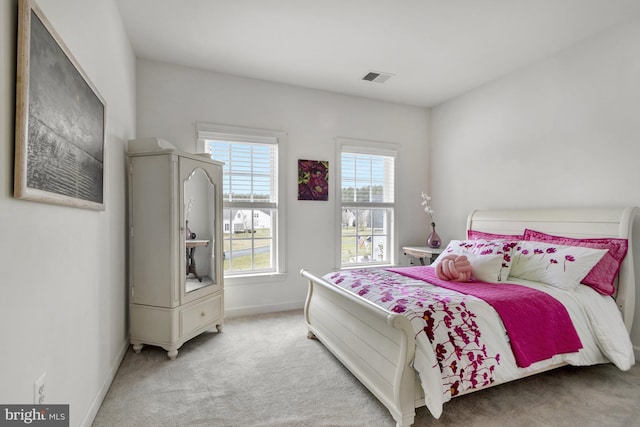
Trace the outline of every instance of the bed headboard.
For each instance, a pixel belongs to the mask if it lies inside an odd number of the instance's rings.
[[[634,261],[632,243],[632,235],[634,218],[640,214],[640,210],[636,207],[609,209],[542,209],[520,210],[473,211],[467,218],[467,230],[471,229],[498,234],[521,234],[527,228],[555,235],[579,238],[587,238],[610,237],[628,239],[628,252],[622,263],[618,278],[618,284],[615,298],[623,316],[626,329],[630,331],[633,320],[635,306],[636,280],[634,272]]]

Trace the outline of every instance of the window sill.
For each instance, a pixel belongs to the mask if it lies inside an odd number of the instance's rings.
[[[363,269],[384,268],[394,268],[399,266],[396,264],[358,264],[360,265],[348,266],[343,266],[338,268],[338,270],[343,270],[341,271],[348,270]]]
[[[233,276],[225,277],[224,280],[225,285],[233,286],[240,285],[252,285],[263,284],[266,282],[270,283],[277,282],[283,282],[287,279],[288,275],[287,273],[265,273],[263,274],[253,274]]]

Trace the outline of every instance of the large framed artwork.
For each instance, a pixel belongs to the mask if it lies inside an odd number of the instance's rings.
[[[104,210],[104,157],[106,104],[57,33],[33,0],[20,0],[19,7],[16,104],[16,135],[14,193],[16,198],[97,210]]]

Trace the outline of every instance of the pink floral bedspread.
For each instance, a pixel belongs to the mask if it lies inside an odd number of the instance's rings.
[[[419,286],[418,280],[392,272],[380,269],[363,269],[336,272],[325,275],[324,279],[371,301],[393,312],[401,313],[408,317],[414,329],[418,347],[433,348],[441,375],[442,395],[438,400],[445,401],[465,390],[486,386],[494,382],[493,375],[495,368],[500,362],[500,354],[491,353],[482,338],[482,332],[476,322],[476,315],[467,308],[468,296],[452,291],[442,293],[439,288]]]
[[[525,368],[536,362],[550,358],[556,354],[573,353],[582,348],[580,339],[565,307],[557,300],[544,292],[518,285],[505,283],[497,284],[478,282],[459,282],[443,281],[437,277],[433,267],[404,267],[387,270],[466,294],[476,296],[491,305],[498,312],[510,338],[510,345],[519,368]]]

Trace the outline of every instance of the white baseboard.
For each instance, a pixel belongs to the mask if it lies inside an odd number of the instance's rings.
[[[283,303],[269,305],[249,306],[230,309],[225,309],[225,317],[229,318],[262,314],[284,311],[302,309],[304,305],[304,301]]]
[[[81,424],[82,427],[91,427],[106,395],[129,348],[129,336],[127,336],[118,355],[115,359],[113,364],[109,372],[92,403],[84,419]]]

